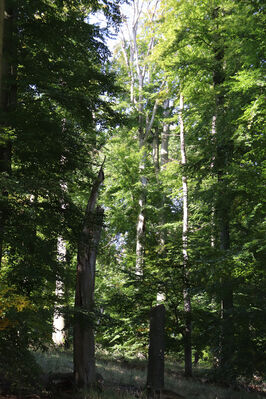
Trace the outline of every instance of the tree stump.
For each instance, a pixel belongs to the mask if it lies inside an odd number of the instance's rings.
[[[148,370],[147,377],[147,394],[148,398],[157,398],[161,391],[164,387],[164,349],[165,345],[164,340],[165,314],[165,309],[164,305],[159,305],[151,308],[150,321],[149,348]]]

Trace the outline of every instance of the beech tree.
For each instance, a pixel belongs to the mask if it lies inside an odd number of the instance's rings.
[[[240,280],[236,276],[239,265],[236,259],[241,247],[235,239],[235,215],[234,208],[236,199],[240,194],[235,185],[238,179],[235,167],[240,162],[238,144],[239,131],[237,127],[241,113],[229,88],[244,66],[247,59],[247,44],[252,40],[247,31],[240,28],[239,21],[246,17],[254,30],[255,20],[260,20],[255,5],[251,6],[219,1],[194,4],[183,1],[176,3],[168,1],[164,3],[163,13],[164,17],[161,33],[166,38],[158,44],[158,51],[162,53],[161,63],[172,78],[179,79],[183,84],[183,91],[187,100],[188,141],[194,150],[189,152],[188,176],[194,189],[191,193],[191,197],[193,209],[197,209],[193,203],[198,198],[208,202],[207,213],[202,218],[202,223],[206,223],[206,232],[209,238],[200,232],[198,221],[191,219],[190,240],[198,246],[196,253],[192,250],[191,257],[198,265],[195,275],[201,275],[201,270],[206,270],[199,260],[203,256],[212,258],[216,266],[212,288],[208,283],[207,294],[215,295],[218,304],[222,302],[220,332],[220,343],[216,343],[216,352],[219,358],[219,365],[224,378],[232,378],[236,367],[234,351],[237,347],[237,335],[234,329],[234,323],[238,318],[233,301],[239,299]],[[201,234],[210,244],[209,250],[201,244]],[[241,54],[237,62],[234,56],[236,50]],[[204,211],[204,204],[200,201],[201,209],[200,213]],[[244,39],[245,45],[238,40],[240,36]],[[211,209],[212,218],[207,216]],[[192,181],[198,179],[197,185]],[[259,56],[256,62],[260,63]]]
[[[188,246],[188,233],[189,229],[188,208],[188,187],[187,178],[184,169],[182,172],[182,189],[183,211],[182,245],[183,258],[184,280],[183,294],[184,300],[185,324],[184,339],[185,373],[188,377],[192,375],[192,360],[191,337],[191,305],[190,290],[189,283],[190,285],[189,269]],[[180,106],[179,115],[180,137],[181,164],[185,169],[187,162],[186,152],[185,135],[185,131],[183,115],[184,109],[184,97],[181,91],[180,93]]]
[[[212,360],[217,374],[224,379],[233,379],[241,370],[248,373],[244,363],[243,342],[248,342],[249,352],[259,365],[261,343],[250,332],[243,335],[239,331],[247,331],[250,325],[261,332],[262,309],[260,301],[251,296],[260,310],[255,314],[245,300],[247,289],[251,295],[253,284],[248,276],[251,272],[260,287],[261,263],[262,247],[260,237],[262,225],[255,226],[262,208],[254,193],[261,193],[262,163],[262,151],[258,150],[257,144],[262,145],[261,125],[262,118],[261,87],[262,45],[256,41],[261,39],[262,9],[259,5],[216,1],[203,2],[165,1],[153,24],[156,28],[153,48],[147,61],[149,66],[157,65],[150,75],[150,85],[143,89],[143,108],[147,107],[146,93],[157,98],[158,83],[165,81],[162,99],[158,104],[152,131],[153,136],[148,139],[146,147],[146,174],[147,178],[145,216],[145,273],[142,277],[142,298],[139,289],[137,298],[142,300],[142,309],[147,309],[143,296],[153,302],[152,292],[158,292],[158,286],[165,294],[165,303],[168,309],[167,326],[171,332],[167,338],[166,350],[180,352],[185,343],[186,317],[184,310],[183,288],[189,288],[191,307],[191,349],[197,360],[203,348]],[[128,63],[130,56],[129,46],[124,39],[123,60],[117,56],[113,62],[124,83],[128,82],[128,92],[122,96],[118,108],[129,116],[130,129],[118,129],[108,148],[112,162],[107,160],[106,187],[104,198],[107,209],[106,219],[109,231],[104,238],[106,245],[114,256],[112,263],[120,277],[119,283],[114,277],[113,286],[105,285],[103,275],[99,279],[106,292],[104,299],[97,293],[99,300],[106,304],[106,310],[114,327],[113,332],[100,330],[100,341],[108,346],[108,336],[115,348],[126,348],[133,351],[133,332],[139,329],[138,340],[144,343],[134,348],[147,349],[147,325],[136,314],[141,309],[135,305],[135,314],[128,309],[136,302],[132,273],[135,238],[134,228],[138,213],[139,165],[143,158],[138,151],[138,118],[134,119],[132,101],[134,92],[132,82],[139,83]],[[186,132],[186,165],[182,165],[177,137],[182,124],[178,117],[180,88],[187,104],[182,114]],[[182,198],[182,176],[186,178],[189,189],[188,211],[190,216],[186,242],[182,241],[182,214],[185,210]],[[169,135],[167,162],[160,170],[159,150],[164,146],[160,128],[166,122],[172,124]],[[175,107],[167,117],[163,110],[163,102],[169,98],[174,100]],[[189,282],[184,280],[184,243],[189,259]],[[146,43],[140,34],[137,43],[145,51],[150,39],[146,29]],[[245,210],[238,214],[241,205],[256,210],[250,220]],[[123,330],[119,322],[119,313],[127,315]],[[161,217],[162,196],[166,213]],[[101,254],[100,262],[106,274],[105,263]],[[252,50],[255,45],[259,49],[255,56]],[[244,27],[247,20],[250,30]],[[248,197],[253,205],[247,205]],[[259,39],[254,39],[254,31]],[[116,294],[116,283],[119,288]]]
[[[103,41],[107,31],[87,22],[88,15],[100,9],[105,13],[108,25],[119,24],[119,2],[105,2],[105,8],[98,2],[83,1],[75,4],[71,1],[56,2],[52,1],[20,2],[6,1],[1,3],[1,23],[5,15],[5,25],[1,24],[1,91],[1,225],[0,234],[2,253],[1,284],[7,283],[12,290],[21,294],[27,304],[20,313],[8,309],[5,317],[9,322],[9,326],[1,337],[1,365],[6,364],[5,376],[12,366],[12,355],[17,356],[16,350],[25,353],[30,344],[34,348],[47,346],[52,336],[51,322],[56,303],[64,312],[67,296],[55,298],[54,292],[56,281],[68,282],[68,288],[72,290],[73,282],[69,282],[72,272],[71,268],[65,268],[57,258],[57,241],[59,236],[65,240],[71,252],[76,247],[81,229],[84,209],[95,178],[95,164],[98,164],[99,150],[105,140],[106,125],[111,126],[117,119],[109,103],[105,99],[108,92],[110,101],[116,90],[113,77],[104,70],[110,53]],[[27,378],[28,372],[24,372],[17,379]],[[9,149],[12,141],[12,157]],[[60,35],[60,40],[53,40]],[[16,4],[15,12],[11,12]]]
[[[91,389],[95,381],[95,342],[111,351],[119,350],[120,355],[148,356],[150,309],[166,309],[165,345],[162,327],[158,336],[159,351],[150,350],[148,381],[152,393],[163,386],[163,362],[154,364],[152,359],[164,350],[178,361],[185,360],[185,374],[191,375],[193,354],[197,363],[203,355],[213,366],[213,375],[228,382],[239,377],[249,378],[264,371],[265,334],[264,205],[262,200],[265,194],[263,179],[265,154],[264,121],[264,8],[260,1],[188,0],[134,1],[112,60],[104,42],[109,27],[114,27],[120,22],[118,1],[60,1],[44,0],[19,2],[1,0],[0,5],[0,118],[0,247],[1,259],[0,282],[0,374],[4,376],[12,372],[19,387],[33,380],[32,370],[37,370],[28,348],[46,348],[51,343],[54,309],[67,318],[66,328],[74,326],[74,338],[70,328],[69,343],[74,339],[74,374],[77,385]],[[98,12],[106,16],[106,28],[91,23],[91,15]],[[66,245],[66,256],[63,263],[58,257],[57,244],[60,237]],[[64,295],[55,294],[56,283],[64,284]],[[104,178],[100,165],[105,155]]]
[[[79,243],[77,262],[77,275],[75,295],[75,307],[76,313],[74,327],[74,376],[77,386],[94,388],[96,378],[95,357],[95,350],[93,325],[94,303],[95,279],[95,269],[97,252],[103,223],[103,209],[96,206],[100,186],[104,179],[103,168],[103,164],[92,187],[85,213],[83,226]]]

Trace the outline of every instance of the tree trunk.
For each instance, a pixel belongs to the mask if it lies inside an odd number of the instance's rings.
[[[170,113],[169,105],[170,101],[168,99],[164,101],[163,108],[163,118],[164,116],[161,138],[160,157],[159,168],[162,172],[164,170],[166,165],[169,161],[169,150],[168,152],[169,144],[169,123],[165,119],[169,117]],[[165,213],[165,205],[166,197],[163,193],[161,200],[160,223],[162,227],[165,223],[166,216]],[[166,233],[164,229],[160,229],[159,235],[160,249],[161,253],[165,252]],[[157,304],[163,303],[165,300],[165,293],[160,290],[157,294]]]
[[[0,0],[0,83],[0,111],[2,115],[2,120],[0,124],[0,172],[6,179],[11,171],[11,148],[10,135],[12,120],[8,114],[13,111],[16,105],[16,46],[14,37],[15,25],[15,8],[11,5],[9,1]],[[6,222],[8,211],[8,193],[4,182],[1,188],[0,186],[0,267],[1,269],[4,233],[4,227]]]
[[[185,327],[183,337],[184,337],[185,371],[185,376],[192,376],[192,360],[191,337],[192,332],[191,317],[191,302],[189,286],[189,271],[188,246],[188,187],[186,174],[184,169],[182,171],[182,180],[183,202],[183,227],[182,238],[183,250],[182,248],[183,256],[183,274],[184,280],[183,297],[184,303],[185,323]],[[180,111],[179,115],[180,133],[181,163],[183,168],[186,166],[187,162],[186,156],[185,135],[183,115],[184,105],[184,98],[181,92],[180,94]]]
[[[140,141],[140,148],[143,149],[142,161],[139,167],[140,172],[141,190],[138,203],[139,203],[139,210],[136,231],[136,275],[140,277],[143,273],[144,265],[145,240],[145,209],[146,199],[147,179],[145,175],[146,161],[146,152],[144,148],[144,145],[142,141]]]
[[[97,179],[92,188],[91,194],[86,209],[83,228],[79,242],[77,262],[77,277],[76,284],[75,307],[74,336],[74,376],[76,385],[83,388],[91,388],[94,386],[96,377],[95,366],[94,330],[93,326],[94,320],[94,299],[95,277],[95,270],[97,250],[100,238],[103,222],[103,209],[99,207],[95,209],[100,186],[104,180],[103,165],[99,172]]]
[[[122,50],[131,84],[130,91],[130,97],[132,106],[137,111],[138,119],[138,130],[139,148],[142,153],[142,158],[139,166],[141,189],[138,202],[139,206],[139,210],[136,228],[136,276],[140,276],[143,274],[144,264],[145,240],[145,211],[147,184],[147,179],[145,175],[146,171],[147,152],[147,140],[150,136],[158,106],[158,100],[155,101],[153,108],[151,112],[147,111],[147,107],[145,103],[148,98],[144,98],[144,85],[150,84],[150,72],[148,69],[147,64],[142,62],[144,57],[149,56],[154,45],[154,37],[151,38],[148,44],[146,54],[142,55],[142,50],[138,45],[138,30],[139,22],[144,10],[142,1],[137,0],[133,2],[133,13],[130,27],[126,24],[128,30],[129,44],[129,53],[128,55],[126,39],[124,34],[122,40]],[[155,16],[155,11],[158,5],[158,0],[151,9],[150,22],[153,23]],[[138,87],[135,87],[136,83]]]
[[[230,201],[228,188],[224,178],[229,161],[230,138],[229,138],[225,128],[225,113],[224,104],[225,102],[223,84],[225,79],[224,64],[224,49],[221,44],[221,39],[217,33],[217,41],[214,45],[214,51],[215,67],[213,73],[213,83],[216,94],[216,114],[213,118],[212,125],[212,132],[215,136],[216,151],[215,164],[218,182],[218,198],[216,206],[217,224],[217,229],[219,237],[220,249],[226,257],[226,254],[230,248],[230,223],[229,225]],[[230,270],[225,270],[224,277],[221,278],[221,340],[220,345],[221,349],[220,358],[220,366],[222,370],[231,372],[232,368],[232,361],[234,350],[233,308],[233,291],[232,280]],[[213,18],[216,19],[221,11],[219,7],[213,9]]]
[[[164,305],[159,305],[151,309],[150,325],[149,344],[149,358],[148,362],[147,385],[147,392],[149,398],[154,398],[158,393],[159,395],[164,386],[164,354],[165,346],[164,339],[165,317],[165,309]]]
[[[53,330],[52,339],[55,345],[60,346],[64,345],[66,335],[64,330],[65,324],[64,316],[60,311],[60,305],[55,308],[53,320]],[[57,254],[58,262],[65,264],[66,262],[66,243],[62,237],[58,237],[57,244]],[[64,285],[62,281],[56,279],[56,285],[55,294],[58,299],[62,299],[64,292]]]
[[[0,89],[1,97],[0,95],[1,106],[2,108],[2,89],[3,71],[3,45],[4,27],[4,16],[5,6],[5,2],[4,0],[0,0]]]
[[[168,163],[169,159],[168,151],[169,141],[169,124],[168,122],[164,120],[163,124],[163,128],[161,138],[161,149],[160,153],[161,163],[161,169],[164,169],[165,165]],[[164,107],[163,114],[164,119],[168,118],[170,114],[169,104],[170,102],[168,99],[164,101],[163,109]]]

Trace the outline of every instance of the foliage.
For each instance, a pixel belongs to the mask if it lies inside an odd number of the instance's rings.
[[[182,292],[187,283],[184,278],[182,244],[182,175],[186,175],[189,188],[189,214],[188,251],[189,259],[189,290],[192,306],[192,353],[213,363],[213,377],[232,381],[241,376],[249,380],[265,371],[265,259],[264,186],[265,167],[264,104],[265,47],[264,34],[264,6],[258,1],[204,0],[161,0],[159,11],[153,2],[145,2],[134,29],[138,29],[135,37],[123,36],[111,62],[104,41],[119,24],[119,1],[26,1],[18,3],[11,47],[16,49],[11,60],[16,72],[16,107],[1,111],[0,158],[5,145],[12,149],[11,168],[3,167],[6,160],[1,158],[0,195],[1,228],[0,327],[1,364],[7,361],[6,376],[13,372],[15,384],[29,385],[34,364],[27,348],[47,348],[51,343],[53,313],[58,306],[67,319],[66,325],[71,343],[72,333],[77,245],[87,199],[101,160],[105,155],[105,181],[99,201],[105,210],[105,225],[97,260],[95,303],[96,344],[112,353],[118,352],[124,356],[146,358],[148,350],[150,308],[158,303],[157,294],[163,294],[167,311],[166,330],[166,353],[182,363],[185,332],[185,318]],[[185,98],[184,118],[187,165],[181,166],[178,119],[180,90]],[[219,304],[226,298],[226,289],[233,293],[233,306],[226,311],[232,321],[229,329]],[[221,367],[221,346],[230,344],[230,328],[235,348]],[[143,248],[143,275],[136,274],[138,239]],[[57,241],[60,236],[66,242],[67,254],[64,261],[58,257]],[[91,17],[99,12],[106,16],[106,28],[91,23]],[[135,227],[141,212],[145,220],[145,228],[140,241]],[[166,125],[168,138],[167,163],[163,161],[162,149]],[[228,227],[229,246],[224,248],[222,234],[225,219]],[[64,284],[64,296],[58,297],[55,293],[56,281]],[[188,397],[194,397],[202,387],[187,388]],[[17,372],[10,366],[18,363]],[[214,394],[204,391],[205,398]]]
[[[88,22],[88,16],[102,9],[110,26],[119,23],[119,2],[82,1],[75,4],[71,1],[41,1],[7,2],[9,7],[13,7],[15,17],[9,44],[15,51],[9,61],[16,73],[16,107],[1,110],[1,125],[7,126],[3,144],[12,147],[11,168],[2,172],[0,181],[1,213],[5,213],[4,224],[1,228],[1,306],[2,329],[0,338],[1,364],[6,364],[5,376],[19,386],[28,383],[33,376],[34,363],[27,349],[45,348],[51,343],[53,314],[56,306],[68,305],[73,294],[74,281],[73,270],[58,258],[57,241],[60,236],[68,242],[68,262],[75,254],[84,210],[99,161],[98,151],[106,140],[105,130],[117,122],[117,116],[112,109],[112,97],[116,89],[113,75],[107,72],[109,52],[104,42],[108,31]],[[56,281],[65,283],[65,298],[57,298],[55,293]]]
[[[185,98],[184,119],[188,162],[186,169],[189,187],[189,206],[190,228],[188,239],[190,266],[190,290],[192,299],[193,351],[205,352],[215,365],[221,349],[221,331],[220,302],[226,292],[220,281],[230,279],[234,295],[233,319],[235,352],[229,363],[215,375],[222,379],[233,379],[238,375],[245,375],[250,379],[255,370],[263,372],[262,352],[265,345],[263,321],[265,296],[262,288],[266,281],[263,266],[264,243],[262,238],[264,213],[262,201],[265,190],[263,186],[265,147],[263,132],[263,50],[262,27],[264,19],[263,10],[256,2],[249,3],[222,1],[190,2],[191,1],[163,1],[156,25],[156,33],[147,22],[138,37],[139,61],[150,68],[151,83],[142,91],[145,110],[156,96],[158,79],[167,79],[168,94],[173,100],[174,106],[167,121],[171,123],[169,152],[171,160],[164,169],[156,173],[152,157],[148,155],[145,170],[147,178],[145,213],[146,217],[145,266],[144,276],[137,282],[134,273],[136,236],[135,227],[137,221],[140,180],[138,167],[141,154],[137,149],[138,123],[128,94],[121,97],[120,108],[129,116],[129,130],[119,129],[108,147],[108,155],[111,160],[107,165],[106,189],[101,201],[106,205],[106,233],[103,244],[104,251],[99,258],[98,287],[98,300],[102,310],[103,335],[99,326],[99,342],[106,346],[137,353],[142,345],[133,346],[134,333],[145,346],[148,332],[148,308],[156,303],[156,292],[161,291],[166,293],[165,303],[168,309],[167,332],[167,350],[181,356],[183,338],[184,316],[182,309],[182,272],[181,215],[182,211],[181,190],[181,171],[177,138],[179,133],[178,120],[178,101],[180,85]],[[228,209],[231,248],[225,251],[221,248],[219,231],[222,220],[216,210]],[[125,83],[130,87],[130,76],[118,50],[114,63]],[[145,51],[150,40],[142,36],[144,31],[154,35],[155,46],[145,62]],[[160,110],[156,118],[153,134],[163,121],[163,114]],[[213,75],[221,72],[219,87],[213,83]],[[214,112],[217,112],[216,133],[212,132]],[[162,200],[166,201],[163,208],[167,212],[161,225]],[[223,63],[220,71],[218,50],[223,54]],[[159,242],[163,230],[166,236],[164,246]],[[151,153],[152,143],[148,142],[145,151]],[[217,103],[222,98],[223,103],[217,111]],[[144,334],[139,336],[138,331],[143,328]],[[125,49],[129,52],[130,44]]]

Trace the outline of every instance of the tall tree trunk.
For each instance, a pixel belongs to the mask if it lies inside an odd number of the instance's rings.
[[[212,122],[212,130],[215,135],[216,141],[216,152],[215,163],[218,182],[218,198],[216,206],[217,224],[220,246],[220,250],[224,253],[225,257],[230,248],[230,222],[229,224],[230,202],[228,188],[224,178],[227,172],[226,170],[229,162],[229,140],[225,127],[224,90],[222,86],[225,80],[224,63],[224,49],[221,43],[221,39],[218,33],[214,45],[214,53],[215,65],[213,73],[213,83],[216,94],[216,114]],[[233,291],[232,280],[230,270],[225,270],[224,277],[221,278],[221,316],[222,322],[221,341],[220,366],[223,371],[232,372],[232,362],[234,350],[233,308]],[[213,10],[213,18],[216,20],[221,12],[220,6]]]
[[[122,38],[122,50],[131,84],[130,85],[130,95],[131,103],[137,112],[138,118],[138,130],[139,148],[142,153],[142,158],[139,166],[140,176],[141,190],[138,201],[139,207],[136,229],[136,275],[140,277],[143,273],[144,265],[145,239],[145,209],[147,185],[147,179],[145,175],[146,171],[147,145],[147,140],[150,136],[158,106],[158,100],[155,101],[152,111],[148,112],[144,103],[147,102],[143,94],[145,85],[150,83],[150,71],[148,70],[147,63],[142,63],[144,57],[149,56],[154,45],[154,36],[149,41],[145,55],[141,54],[142,49],[139,48],[137,39],[139,22],[144,10],[144,2],[139,0],[133,1],[133,13],[130,27],[126,24],[128,31],[129,43],[129,55],[127,49],[127,43],[124,34]],[[157,0],[151,8],[149,17],[151,24],[154,20],[156,10],[159,2]],[[138,86],[136,91],[135,83],[136,81]]]
[[[64,332],[65,323],[63,314],[60,311],[61,306],[60,305],[55,308],[53,320],[53,330],[52,339],[55,345],[60,346],[64,345],[65,341],[65,330]],[[65,264],[66,262],[66,243],[62,237],[58,237],[57,244],[57,254],[58,262]],[[55,294],[59,300],[63,298],[64,292],[64,285],[62,281],[56,279],[56,283]]]
[[[62,308],[62,304],[58,305],[60,306],[55,306],[54,312],[53,323],[53,330],[52,339],[55,345],[60,346],[65,345],[66,339],[67,334],[65,328],[65,320],[64,315],[60,309]],[[67,252],[66,243],[62,236],[59,236],[57,240],[57,260],[61,266],[61,268],[65,268],[66,264],[66,256]],[[59,303],[64,297],[65,285],[62,280],[61,277],[57,277],[55,291],[55,296],[59,299]],[[62,193],[67,191],[67,184],[61,180],[60,186]],[[62,212],[67,206],[63,199],[63,194],[60,201]],[[65,117],[62,121],[62,132],[65,133],[66,120]],[[65,161],[64,157],[61,157],[61,163],[63,166]]]
[[[157,126],[154,130],[153,140],[152,145],[152,154],[154,169],[157,177],[160,170],[160,163],[159,140],[160,140],[159,129]]]
[[[164,101],[163,108],[163,119],[164,117],[163,124],[161,138],[160,159],[160,170],[162,171],[165,169],[166,165],[169,161],[169,130],[170,128],[169,124],[166,119],[168,118],[170,114],[170,110],[169,105],[170,103],[169,99],[168,99]],[[165,212],[164,208],[166,197],[167,196],[163,195],[161,204],[162,210],[160,218],[160,223],[162,226],[165,222]],[[163,231],[161,233],[161,239],[160,237],[161,245],[164,246],[165,244],[165,235]]]
[[[185,138],[185,133],[183,116],[184,104],[184,98],[181,92],[180,95],[180,110],[179,114],[180,134],[181,163],[183,168],[182,171],[182,180],[183,202],[183,229],[182,236],[183,250],[182,248],[183,256],[183,275],[184,279],[183,296],[184,303],[185,323],[184,339],[185,369],[185,376],[192,376],[192,360],[191,337],[192,332],[191,315],[192,310],[191,307],[191,302],[189,286],[189,270],[188,247],[188,187],[186,173],[184,169],[187,163],[186,153]]]
[[[146,199],[147,179],[145,175],[146,163],[146,153],[144,140],[141,137],[140,142],[140,148],[143,152],[141,162],[139,166],[141,186],[141,190],[138,203],[139,205],[139,210],[136,231],[136,275],[140,277],[143,273],[144,265],[145,239],[145,209]]]
[[[160,157],[159,168],[161,172],[165,169],[166,165],[169,161],[169,132],[170,126],[166,119],[169,117],[170,113],[169,105],[170,103],[169,99],[164,101],[163,108],[163,123],[161,137]],[[161,205],[160,218],[159,222],[162,227],[165,223],[165,205],[166,197],[163,193],[161,200]],[[160,229],[159,236],[159,240],[161,249],[161,253],[165,250],[166,234],[164,229]],[[157,304],[163,303],[165,300],[165,293],[160,290],[157,294]]]
[[[1,106],[2,108],[2,89],[3,71],[3,51],[4,25],[4,16],[5,6],[5,2],[4,0],[0,0],[0,89],[1,97],[0,95]]]
[[[16,103],[16,44],[14,35],[15,29],[15,21],[16,11],[13,4],[9,1],[0,0],[0,85],[0,111],[1,115],[0,130],[0,173],[4,175],[6,179],[11,170],[11,149],[10,132],[12,127],[9,113],[14,110]],[[4,226],[7,218],[8,210],[8,193],[4,182],[3,185],[0,189],[0,266],[1,268],[4,232]]]
[[[104,180],[103,165],[100,170],[97,178],[93,186],[87,206],[84,219],[84,223],[79,243],[77,262],[77,276],[76,283],[75,306],[74,337],[74,376],[76,385],[83,388],[87,387],[92,388],[95,383],[96,374],[95,369],[95,356],[94,333],[93,322],[94,324],[94,299],[95,277],[95,270],[97,250],[100,238],[103,222],[103,209],[96,206],[100,186]]]
[[[169,127],[170,129],[169,122],[165,119],[169,118],[170,113],[170,109],[169,107],[170,103],[169,99],[168,99],[164,101],[163,108],[163,117],[164,117],[162,133],[161,138],[161,148],[160,152],[161,166],[162,171],[169,160],[168,148],[169,146]]]

